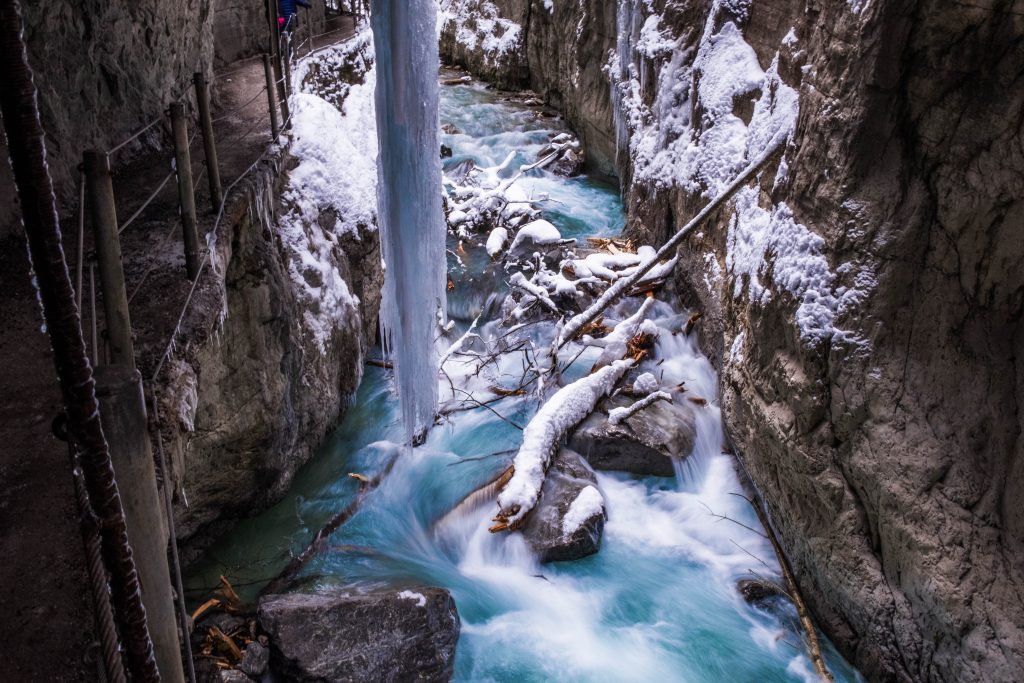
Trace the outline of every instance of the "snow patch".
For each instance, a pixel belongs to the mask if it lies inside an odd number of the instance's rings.
[[[296,92],[291,99],[292,125],[291,154],[298,162],[288,175],[288,183],[282,194],[287,211],[280,219],[278,234],[285,251],[289,276],[305,303],[304,321],[319,349],[324,352],[335,328],[356,324],[358,317],[358,298],[351,293],[337,266],[340,237],[348,236],[358,239],[362,230],[374,230],[376,222],[377,159],[376,127],[374,113],[374,79],[372,70],[365,74],[365,82],[350,87],[344,100],[344,112],[323,98],[309,92]],[[333,212],[334,222],[321,223],[321,215]],[[336,49],[344,52],[348,45]]]
[[[649,372],[644,372],[635,379],[633,386],[633,390],[635,394],[649,394],[655,392],[660,388],[660,384],[653,374]]]
[[[562,521],[562,528],[563,538],[569,538],[589,520],[596,516],[604,514],[604,498],[598,489],[591,484],[582,489],[570,505]]]
[[[425,607],[427,602],[426,598],[423,594],[407,590],[404,590],[397,594],[400,599],[415,600],[417,603],[417,607]]]
[[[726,270],[734,278],[733,297],[740,298],[745,291],[751,302],[766,303],[772,299],[769,284],[762,279],[769,276],[773,284],[793,295],[799,303],[795,316],[801,338],[812,344],[832,335],[838,302],[833,292],[834,276],[823,253],[825,242],[821,237],[795,221],[792,212],[785,203],[776,204],[769,210],[758,206],[758,188],[744,188],[737,193],[735,200],[735,213],[731,222],[727,239]]]
[[[729,352],[729,360],[730,364],[737,364],[742,363],[744,359],[743,350],[746,332],[745,330],[739,333],[734,339]]]

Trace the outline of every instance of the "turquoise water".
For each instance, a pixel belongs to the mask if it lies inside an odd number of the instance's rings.
[[[424,445],[409,453],[398,444],[403,435],[390,372],[369,366],[352,408],[312,462],[298,474],[288,496],[272,509],[239,525],[192,571],[187,587],[197,600],[225,574],[248,600],[306,544],[319,527],[354,498],[358,485],[348,472],[374,476],[394,458],[394,466],[352,519],[331,537],[329,547],[306,568],[302,588],[343,585],[351,589],[440,585],[453,591],[462,621],[456,666],[456,681],[813,681],[793,610],[781,604],[770,612],[747,606],[735,590],[735,580],[756,574],[775,576],[778,570],[770,545],[761,535],[713,515],[726,515],[756,529],[758,520],[741,498],[732,458],[722,454],[723,437],[715,372],[691,341],[677,332],[686,316],[659,302],[651,315],[661,329],[654,359],[642,364],[666,385],[685,381],[689,393],[707,398],[710,404],[697,410],[698,437],[694,452],[671,479],[599,473],[609,516],[600,553],[580,561],[539,566],[517,534],[491,535],[486,528],[496,509],[492,502],[459,515],[446,515],[462,498],[506,469],[518,445],[523,426],[540,404],[536,394],[507,398],[491,405],[499,415],[483,409],[456,411],[433,429]],[[527,106],[499,100],[501,94],[475,85],[444,88],[441,123],[454,123],[461,133],[443,137],[456,153],[446,166],[471,157],[479,166],[495,166],[514,150],[522,151],[514,166],[532,162],[552,132],[562,132],[557,121],[536,118]],[[533,197],[549,196],[544,215],[569,236],[614,235],[623,225],[622,206],[614,182],[589,176],[568,180],[535,170],[524,181]],[[460,258],[450,260],[457,286],[448,294],[456,337],[481,313],[479,335],[489,341],[507,333],[495,320],[504,287],[504,271],[471,243]],[[440,384],[443,407],[464,407],[463,396],[451,386],[484,396],[487,385],[516,386],[523,376],[524,352],[509,352],[479,372],[463,357],[450,357]],[[553,327],[544,323],[525,328],[510,338],[540,348],[549,345]],[[826,642],[826,657],[838,681],[860,680]],[[599,350],[586,350],[566,373],[567,381],[587,373]],[[639,302],[626,301],[608,317],[628,316]],[[568,348],[561,358],[571,359],[579,349]]]

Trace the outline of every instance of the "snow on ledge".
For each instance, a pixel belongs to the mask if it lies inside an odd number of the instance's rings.
[[[342,112],[324,98],[309,92],[295,92],[290,101],[292,116],[291,153],[298,163],[290,172],[282,197],[287,210],[279,219],[278,233],[286,253],[288,274],[305,303],[304,322],[322,353],[336,329],[353,325],[358,319],[358,298],[351,293],[338,268],[339,240],[345,236],[359,239],[362,230],[376,230],[377,145],[374,100],[375,78],[372,69],[365,74],[364,81],[349,88]],[[319,220],[325,211],[332,211],[337,219],[332,228],[325,227]]]
[[[486,0],[440,0],[438,15],[438,33],[451,29],[454,34],[456,42],[468,51],[479,51],[482,55],[485,63],[491,66],[496,65],[502,57],[522,48],[523,28],[517,23],[500,16],[497,8],[493,3]]]

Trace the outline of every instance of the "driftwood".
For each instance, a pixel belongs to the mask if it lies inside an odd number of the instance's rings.
[[[443,526],[448,520],[461,515],[465,512],[470,511],[496,498],[501,488],[506,485],[514,473],[514,468],[510,466],[495,478],[467,495],[447,513],[441,517],[433,524],[432,528]]]
[[[765,530],[766,535],[773,548],[781,568],[785,584],[786,592],[795,606],[802,627],[805,632],[805,639],[809,656],[817,674],[825,681],[834,681],[833,677],[829,671],[822,655],[820,644],[810,613],[800,593],[793,573],[787,559],[763,509],[759,502],[742,496],[745,498],[753,508]]]
[[[364,477],[352,477],[360,481],[360,487],[354,500],[325,524],[317,533],[303,552],[293,558],[277,577],[272,580],[260,591],[260,596],[283,592],[296,578],[301,570],[313,557],[327,546],[327,542],[331,535],[354,516],[361,506],[367,494],[374,490],[390,472],[399,456],[395,455],[388,462],[380,474],[368,479]]]

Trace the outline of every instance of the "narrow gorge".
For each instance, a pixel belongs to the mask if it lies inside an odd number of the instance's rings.
[[[1019,0],[390,0],[308,3],[220,0],[39,6],[0,0],[5,66],[13,75],[1,89],[7,164],[0,171],[0,314],[11,323],[0,338],[5,364],[0,548],[14,561],[1,573],[8,623],[0,663],[13,680],[372,681],[1018,681],[1024,678],[1024,425],[1024,340],[1024,4]],[[105,378],[127,362],[139,406]],[[108,451],[116,508],[103,485],[96,433]],[[41,258],[45,235],[56,243],[53,278]],[[91,392],[100,409],[92,417],[70,398]],[[127,523],[128,563],[111,530]],[[108,170],[96,177],[89,150],[100,150]]]

